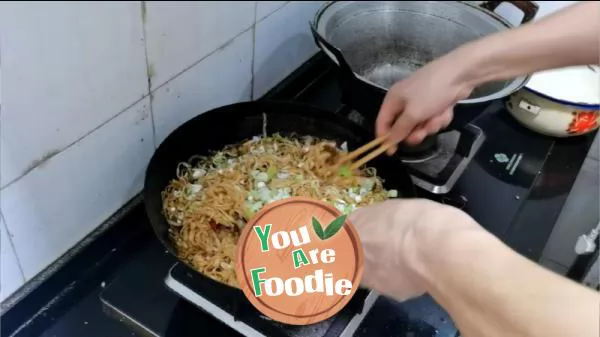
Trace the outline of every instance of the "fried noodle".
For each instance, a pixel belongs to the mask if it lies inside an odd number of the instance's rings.
[[[292,138],[274,135],[265,138],[256,137],[241,144],[228,146],[223,150],[206,157],[195,156],[177,166],[177,179],[172,180],[162,194],[163,202],[163,211],[170,226],[170,233],[179,257],[200,273],[233,287],[239,287],[235,272],[235,253],[240,230],[250,218],[266,204],[293,196],[302,196],[326,201],[346,214],[359,207],[364,206],[396,196],[397,192],[385,190],[374,168],[364,168],[349,174],[339,173],[331,168],[339,156],[348,150],[336,148],[335,142],[308,137]]]

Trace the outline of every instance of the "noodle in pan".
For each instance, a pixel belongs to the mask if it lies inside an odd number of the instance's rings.
[[[163,211],[170,226],[170,233],[179,257],[199,272],[218,281],[234,287],[239,287],[235,272],[235,252],[240,230],[252,216],[268,203],[294,196],[310,197],[328,202],[345,214],[357,208],[397,196],[397,190],[386,191],[374,168],[365,168],[355,172],[335,171],[331,169],[338,156],[348,151],[343,143],[339,149],[334,142],[310,137],[294,138],[274,135],[269,137],[256,137],[239,145],[232,145],[207,157],[194,156],[186,162],[180,163],[177,169],[177,178],[171,181],[162,194]]]

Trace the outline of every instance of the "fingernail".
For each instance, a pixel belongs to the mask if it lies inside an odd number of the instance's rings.
[[[397,146],[393,146],[391,147],[387,150],[387,152],[388,156],[392,156],[397,150]]]

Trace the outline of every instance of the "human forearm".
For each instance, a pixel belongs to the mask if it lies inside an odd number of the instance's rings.
[[[420,243],[413,267],[426,285],[427,290],[450,314],[464,336],[598,336],[599,310],[600,298],[597,293],[551,273],[517,254],[465,216],[462,220],[453,219],[451,227],[421,231],[427,234],[418,236]]]
[[[462,46],[447,56],[456,60],[459,64],[461,80],[471,88],[486,82],[508,79],[533,73],[538,71],[575,65],[595,64],[599,63],[600,38],[600,3],[594,2],[582,2],[538,21],[475,41]]]
[[[600,2],[583,2],[565,9],[539,21],[489,36],[463,45],[451,52],[429,63],[415,72],[412,76],[396,83],[389,89],[381,106],[376,123],[377,136],[391,135],[389,140],[394,143],[405,142],[409,144],[418,144],[428,135],[434,134],[447,127],[452,119],[454,105],[470,97],[474,89],[484,83],[505,80],[552,68],[598,63],[600,44]],[[388,154],[395,152],[395,147],[390,147]]]

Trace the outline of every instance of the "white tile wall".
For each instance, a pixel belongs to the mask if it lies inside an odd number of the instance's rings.
[[[142,29],[139,3],[99,2],[94,3],[78,2],[47,3],[15,2],[1,2],[0,7],[0,16],[2,75],[2,122],[0,133],[2,140],[2,150],[0,154],[0,186],[4,186],[22,175],[37,163],[75,141],[141,98],[147,90],[147,84]]]
[[[201,113],[220,106],[237,102],[250,100],[252,73],[251,75],[252,52],[252,31],[246,31],[223,49],[217,51],[184,73],[157,90],[153,95],[153,107],[157,146],[177,127],[184,122]]]
[[[221,1],[191,2],[158,2],[147,2],[145,23],[148,59],[153,71],[152,84],[153,89],[215,50],[251,26],[254,22],[255,1],[241,1],[225,2]]]
[[[154,149],[152,142],[152,128],[149,107],[149,99],[145,98],[76,144],[52,158],[15,183],[1,191],[0,206],[26,278],[32,277],[81,239],[137,193],[141,190],[146,165]]]
[[[145,9],[140,2],[82,3],[0,3],[2,110],[0,129],[0,209],[6,223],[1,224],[0,301],[52,262],[101,223],[141,189],[144,171],[155,146],[176,127],[197,114],[215,107],[250,99],[253,80],[252,66],[258,66],[259,91],[256,97],[274,85],[317,51],[308,33],[308,22],[321,2],[260,2],[208,2],[176,3],[148,2]],[[152,100],[148,94],[148,75],[152,75]],[[260,23],[256,32],[260,41],[254,42],[256,17]],[[253,63],[256,50],[260,61]]]
[[[317,48],[310,33],[309,26],[309,21],[313,19],[316,12],[323,3],[322,1],[304,1],[289,3],[257,24],[255,40],[254,75],[254,98],[260,97],[300,65],[317,52]]]
[[[22,285],[24,281],[24,277],[19,266],[18,261],[1,214],[0,215],[0,301],[2,301],[15,290]]]

